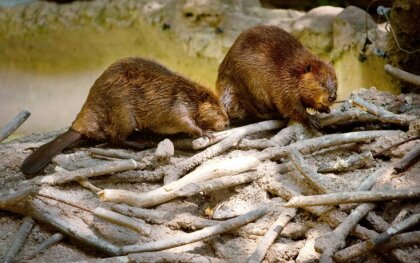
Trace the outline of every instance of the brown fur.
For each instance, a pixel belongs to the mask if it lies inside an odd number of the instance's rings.
[[[216,86],[222,101],[231,120],[256,119],[269,119],[280,115],[299,122],[308,123],[319,128],[317,121],[307,113],[306,108],[312,108],[321,112],[329,112],[329,107],[336,98],[337,82],[333,67],[329,64],[322,61],[308,50],[295,38],[284,30],[274,26],[258,26],[242,32],[235,41],[220,66]]]
[[[190,80],[171,71],[158,63],[144,59],[132,57],[120,60],[110,66],[95,82],[90,91],[87,99],[80,112],[77,116],[70,129],[80,134],[85,138],[100,141],[108,141],[115,144],[125,141],[134,130],[148,129],[161,134],[169,134],[184,133],[194,136],[201,136],[209,130],[221,131],[228,122],[228,117],[216,94],[204,87]],[[42,158],[50,160],[53,156],[48,156],[37,153],[38,158],[33,158],[23,166],[22,172],[37,170],[30,167]]]

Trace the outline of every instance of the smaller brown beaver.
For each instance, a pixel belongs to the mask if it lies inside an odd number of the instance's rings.
[[[337,84],[335,71],[331,65],[322,61],[308,50],[294,37],[285,31],[275,26],[256,26],[241,33],[235,41],[219,67],[218,76],[216,84],[217,90],[231,120],[251,120],[268,119],[278,117],[286,117],[299,122],[308,124],[319,129],[319,124],[316,118],[307,113],[306,108],[312,108],[318,111],[329,113],[329,107],[336,99]]]
[[[185,133],[194,137],[205,135],[213,131],[221,131],[228,123],[228,117],[216,94],[210,90],[186,78],[171,71],[165,67],[155,62],[137,57],[133,57],[117,61],[104,71],[91,88],[87,99],[78,115],[68,131],[52,141],[42,146],[24,160],[20,170],[27,175],[32,175],[36,173],[49,163],[52,158],[66,147],[83,137],[94,141],[106,141],[118,145],[134,145],[126,139],[136,130],[147,129],[160,134],[170,134]]]

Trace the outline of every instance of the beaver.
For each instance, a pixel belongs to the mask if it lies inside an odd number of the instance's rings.
[[[219,67],[216,85],[217,91],[231,121],[256,120],[285,117],[295,121],[307,124],[318,129],[320,128],[318,120],[307,112],[308,107],[320,112],[329,113],[329,106],[336,100],[337,88],[336,74],[331,64],[324,62],[308,50],[294,37],[279,27],[261,25],[246,30],[239,35],[225,57]]]
[[[100,142],[109,142],[114,145],[129,146],[136,146],[135,142],[128,140],[129,136],[135,131],[146,129],[159,134],[170,134],[185,133],[194,137],[206,135],[211,137],[211,132],[223,130],[228,123],[228,117],[216,93],[203,86],[184,77],[153,61],[137,57],[130,57],[118,61],[109,66],[94,83],[81,110],[67,132],[39,148],[23,161],[21,171],[26,175],[33,175],[38,172],[49,163],[52,158],[72,143],[82,138]]]

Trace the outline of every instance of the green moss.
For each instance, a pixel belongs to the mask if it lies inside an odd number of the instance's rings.
[[[170,31],[163,32],[145,23],[138,23],[131,27],[102,29],[103,27],[96,29],[92,26],[83,26],[68,28],[61,25],[48,26],[41,29],[35,29],[22,34],[8,34],[6,26],[0,27],[0,67],[11,69],[21,69],[42,74],[53,74],[88,70],[101,68],[105,69],[109,64],[120,58],[131,56],[139,56],[152,58],[166,65],[172,69],[190,77],[210,87],[214,86],[218,65],[217,61],[207,59],[188,56],[179,43],[175,40]]]

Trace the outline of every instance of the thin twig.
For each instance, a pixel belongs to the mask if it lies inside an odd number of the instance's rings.
[[[397,189],[390,191],[367,191],[345,192],[328,194],[309,196],[301,196],[292,198],[285,206],[288,207],[303,207],[308,206],[331,205],[350,203],[359,203],[368,202],[387,201],[392,200],[411,199],[420,198],[420,188],[416,188],[408,189]]]
[[[20,112],[14,117],[14,118],[1,129],[0,130],[0,142],[4,140],[10,136],[13,132],[21,126],[30,115],[30,112],[24,110]]]
[[[19,251],[23,246],[23,245],[31,231],[32,228],[35,222],[34,221],[31,217],[27,216],[23,218],[23,222],[19,229],[11,246],[7,251],[0,262],[9,263],[13,262]]]
[[[392,145],[388,147],[373,155],[374,158],[376,158],[380,156],[385,152],[389,150],[399,146],[403,144],[413,140],[417,140],[420,139],[420,136],[415,136],[408,138]]]
[[[258,263],[262,261],[269,248],[274,241],[284,228],[294,217],[296,215],[297,209],[285,209],[279,216],[275,222],[266,233],[261,240],[253,254],[252,254],[248,260],[249,263]]]
[[[187,244],[217,235],[228,231],[232,229],[237,228],[246,224],[254,221],[263,216],[267,213],[268,207],[262,207],[232,219],[223,222],[217,225],[205,228],[191,233],[183,234],[178,236],[163,240],[148,243],[140,245],[134,245],[126,246],[122,247],[122,254],[144,252],[153,251],[157,251],[165,249],[179,246]]]

